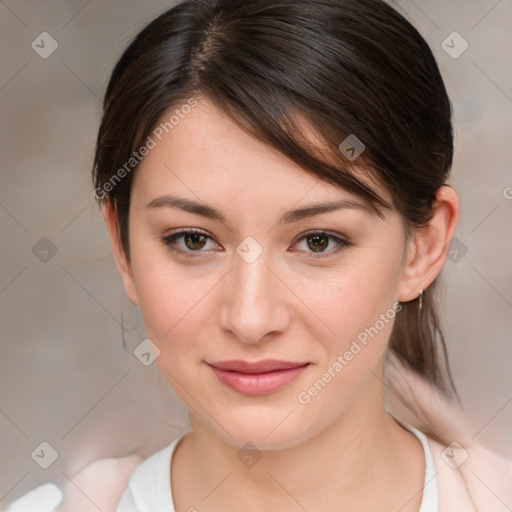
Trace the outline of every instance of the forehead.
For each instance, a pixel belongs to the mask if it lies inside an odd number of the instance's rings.
[[[157,123],[157,136],[151,135],[155,144],[140,164],[135,174],[132,193],[133,199],[147,199],[156,194],[179,191],[198,196],[206,194],[210,197],[221,197],[234,203],[241,195],[248,201],[252,198],[263,202],[272,199],[287,203],[299,201],[305,195],[316,198],[339,197],[356,198],[357,196],[308,172],[274,148],[255,138],[240,127],[236,122],[205,99],[200,99],[195,106],[179,117],[174,115],[180,107],[174,106],[166,111]],[[386,199],[387,193],[373,182],[372,187]],[[307,134],[314,136],[311,131]]]

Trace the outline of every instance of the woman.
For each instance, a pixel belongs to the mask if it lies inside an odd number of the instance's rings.
[[[137,36],[117,63],[107,88],[94,165],[95,196],[101,203],[118,268],[130,300],[140,308],[147,334],[144,357],[154,359],[165,379],[189,410],[191,430],[143,463],[134,457],[97,463],[78,476],[59,510],[73,509],[80,498],[76,488],[96,507],[111,511],[350,510],[392,512],[504,511],[512,508],[512,474],[508,461],[473,444],[459,413],[436,311],[434,287],[459,217],[458,195],[447,182],[453,155],[451,108],[435,59],[423,38],[402,16],[380,0],[244,0],[187,0],[158,17]]]

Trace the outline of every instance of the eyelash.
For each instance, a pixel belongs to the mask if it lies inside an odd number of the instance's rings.
[[[205,236],[209,239],[214,240],[211,236],[201,230],[193,228],[188,228],[188,229],[175,232],[161,237],[162,244],[167,246],[174,252],[179,253],[185,257],[190,258],[200,257],[200,252],[207,252],[203,250],[192,251],[180,249],[176,248],[175,242],[186,235],[191,234],[197,234]],[[311,256],[306,256],[307,259],[317,259],[331,256],[340,252],[340,251],[353,245],[353,244],[340,237],[323,230],[317,230],[304,233],[294,241],[293,245],[309,237],[316,235],[322,235],[335,242],[339,245],[336,249],[325,252],[317,252],[319,253],[310,252]],[[199,253],[197,255],[193,253]]]

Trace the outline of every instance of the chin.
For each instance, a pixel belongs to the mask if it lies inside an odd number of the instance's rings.
[[[222,423],[226,430],[216,425],[210,425],[215,434],[229,444],[238,448],[242,448],[249,443],[253,445],[260,450],[280,450],[289,448],[297,445],[306,440],[312,435],[308,433],[307,426],[298,422],[298,418],[292,418],[296,415],[292,413],[289,418],[283,421],[284,417],[281,415],[277,421],[270,415],[268,421],[262,421],[262,414],[259,415],[252,421],[251,415],[245,415],[227,423]]]

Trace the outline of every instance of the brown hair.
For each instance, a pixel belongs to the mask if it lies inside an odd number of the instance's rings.
[[[406,19],[381,0],[185,0],[153,20],[134,39],[116,64],[105,94],[104,113],[98,135],[94,164],[95,195],[100,201],[106,198],[116,207],[121,242],[129,260],[128,217],[131,183],[138,160],[133,158],[145,146],[158,120],[171,106],[188,105],[196,97],[205,97],[252,135],[283,153],[307,172],[367,199],[378,212],[394,207],[400,213],[408,231],[429,221],[438,189],[445,184],[453,159],[453,138],[450,101],[433,54],[424,39]],[[418,314],[417,300],[403,304],[391,334],[390,348],[405,363],[449,395],[456,392],[450,374],[444,340],[435,308],[432,286],[423,293],[422,315]],[[356,161],[339,149],[340,143],[352,134],[366,146]],[[376,179],[389,190],[394,204],[387,204],[368,183]],[[311,140],[300,121],[304,121],[320,137],[321,145]],[[355,177],[363,170],[365,179]]]

